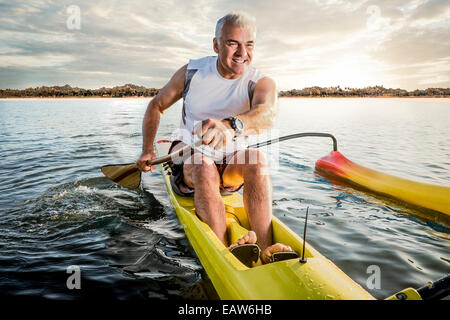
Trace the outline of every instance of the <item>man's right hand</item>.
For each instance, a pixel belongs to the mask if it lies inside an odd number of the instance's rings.
[[[149,152],[143,152],[139,158],[136,162],[136,164],[140,171],[147,172],[150,170],[152,172],[154,172],[156,168],[156,165],[149,166],[148,167],[147,162],[149,162],[156,158],[156,154],[152,151],[147,151]]]

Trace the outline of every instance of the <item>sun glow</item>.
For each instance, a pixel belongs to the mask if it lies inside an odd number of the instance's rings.
[[[361,88],[369,86],[383,85],[382,73],[385,68],[382,64],[362,55],[362,56],[343,57],[330,63],[319,66],[315,66],[314,69],[307,70],[297,73],[288,73],[284,74],[281,72],[275,77],[278,85],[281,90],[287,90],[295,88],[300,89],[300,88],[316,86],[325,87],[335,87],[339,86],[342,88],[348,87],[355,88]]]
[[[379,84],[378,81],[377,69],[373,61],[369,61],[368,57],[345,57],[329,65],[328,67],[318,70],[317,75],[315,80],[320,81],[327,86],[335,86],[340,85],[340,86],[357,88]]]

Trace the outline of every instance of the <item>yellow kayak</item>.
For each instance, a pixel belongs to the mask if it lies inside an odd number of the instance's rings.
[[[375,298],[336,266],[307,243],[305,245],[305,251],[306,263],[301,263],[298,258],[261,265],[260,261],[249,268],[239,261],[221,242],[207,224],[199,220],[195,213],[193,198],[180,196],[173,191],[170,182],[170,168],[160,165],[170,200],[190,242],[215,289],[221,299],[238,300],[305,300],[340,299],[363,300]],[[229,238],[233,241],[248,232],[249,224],[240,193],[223,196],[227,214],[227,226]],[[273,216],[272,223],[274,242],[279,242],[288,245],[301,255],[304,241],[278,219]],[[156,144],[157,155],[166,155],[171,142],[163,140]]]
[[[372,191],[376,193],[395,198],[404,202],[450,215],[450,188],[448,187],[422,183],[401,178],[386,174],[364,167],[353,162],[346,158],[339,151],[332,151],[330,154],[320,159],[316,163],[316,168],[319,173],[323,173],[326,176],[331,176],[350,183],[351,185]]]

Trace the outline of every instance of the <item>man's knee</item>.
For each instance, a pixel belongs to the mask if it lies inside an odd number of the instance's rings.
[[[185,178],[190,184],[194,185],[197,183],[204,181],[215,182],[220,183],[220,177],[219,177],[215,163],[212,159],[206,157],[199,153],[195,153],[188,159],[186,161],[184,165],[183,170],[185,174]]]
[[[245,154],[246,158],[246,165],[243,167],[246,169],[244,169],[247,174],[254,175],[264,175],[268,174],[269,170],[268,169],[268,163],[264,155],[264,153],[256,149],[247,149]]]
[[[246,149],[245,152],[246,164],[251,165],[258,167],[265,167],[268,165],[265,157],[263,152],[260,151],[256,149]]]

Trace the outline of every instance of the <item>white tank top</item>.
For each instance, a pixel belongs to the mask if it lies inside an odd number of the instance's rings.
[[[187,67],[182,97],[183,101],[182,118],[180,124],[179,140],[187,144],[193,145],[195,139],[192,133],[194,126],[200,121],[208,119],[215,119],[220,120],[243,113],[250,110],[254,89],[258,80],[264,77],[259,71],[251,67],[242,75],[236,79],[226,79],[221,76],[217,69],[217,56],[209,56],[195,60],[190,60]],[[219,153],[215,152],[210,148],[205,146],[201,146],[202,152],[215,158],[222,158],[224,154],[247,147],[247,141],[246,137],[238,137],[233,141],[228,143]]]

